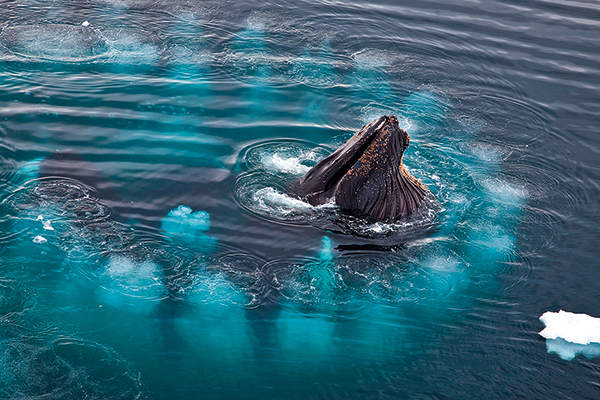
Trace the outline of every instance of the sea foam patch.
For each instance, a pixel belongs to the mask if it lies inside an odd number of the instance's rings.
[[[547,339],[547,348],[549,353],[556,353],[562,358],[566,360],[571,360],[578,354],[583,354],[590,358],[600,356],[600,318],[596,318],[585,314],[578,314],[559,310],[559,312],[547,312],[542,315],[539,320],[547,326],[538,334]]]

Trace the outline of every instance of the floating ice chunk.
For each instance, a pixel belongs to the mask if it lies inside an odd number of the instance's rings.
[[[161,220],[161,227],[169,237],[175,240],[180,240],[189,245],[194,245],[197,247],[202,247],[204,250],[211,251],[215,244],[215,238],[208,236],[203,233],[210,229],[210,216],[208,212],[204,211],[193,212],[189,206],[182,205],[170,211],[166,217]]]
[[[600,344],[592,343],[586,345],[573,343],[567,341],[561,338],[549,339],[546,341],[546,345],[548,353],[555,353],[562,359],[569,361],[579,354],[582,354],[588,358],[592,358],[600,356]]]
[[[42,221],[43,228],[46,230],[50,230],[53,231],[54,229],[51,224],[51,221]]]
[[[81,25],[85,27],[87,27],[91,24],[87,21],[88,20],[84,21]]]
[[[547,326],[539,334],[547,339],[554,339],[561,338],[572,343],[586,345],[592,343],[596,343],[600,344],[600,318],[595,318],[585,314],[576,314],[559,310],[559,313],[547,312],[542,315],[539,320]]]
[[[45,244],[47,241],[47,239],[40,235],[34,237],[33,242],[37,244]]]

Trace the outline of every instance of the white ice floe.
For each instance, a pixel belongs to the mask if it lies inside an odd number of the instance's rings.
[[[539,320],[547,326],[539,334],[547,339],[554,339],[561,338],[571,343],[586,345],[592,343],[600,343],[600,318],[595,318],[585,314],[576,314],[559,310],[559,313],[547,312],[542,315]]]
[[[581,354],[590,359],[600,356],[600,344],[592,343],[585,345],[568,342],[560,338],[555,339],[550,339],[546,340],[546,345],[548,353],[555,353],[564,360],[570,361],[579,354]]]
[[[555,353],[563,359],[569,361],[576,357],[578,354],[582,354],[588,358],[592,358],[600,356],[600,318],[595,318],[585,314],[576,314],[559,310],[558,313],[550,312],[546,312],[539,318],[547,327],[538,333],[546,339],[546,345],[548,353]]]

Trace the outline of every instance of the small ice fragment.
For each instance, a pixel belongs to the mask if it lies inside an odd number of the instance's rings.
[[[43,228],[46,230],[50,230],[53,231],[54,229],[51,225],[51,221],[42,221]]]
[[[87,21],[88,20],[84,21],[81,25],[85,27],[89,26],[91,24]]]
[[[547,312],[542,315],[539,320],[547,326],[539,334],[547,339],[554,339],[561,338],[568,342],[585,345],[592,343],[600,343],[600,318],[595,318],[585,314],[576,314],[559,310],[559,313]]]
[[[47,239],[40,235],[34,237],[33,242],[37,244],[43,244],[47,242]]]
[[[589,359],[591,359],[600,356],[600,344],[592,343],[585,345],[573,343],[567,341],[561,338],[545,340],[548,353],[554,353],[564,360],[570,361],[579,354],[582,354]]]
[[[41,215],[39,215],[36,220],[37,221],[38,221],[42,220],[43,222],[43,216]]]

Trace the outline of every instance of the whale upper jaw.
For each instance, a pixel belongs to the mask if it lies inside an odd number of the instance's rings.
[[[403,154],[409,144],[409,135],[398,126],[397,117],[384,115],[366,125],[329,156],[321,161],[304,176],[299,183],[301,195],[312,205],[320,205],[333,200],[341,209],[362,215],[378,221],[391,221],[411,214],[418,208],[428,191],[425,186],[406,171],[402,164]]]

